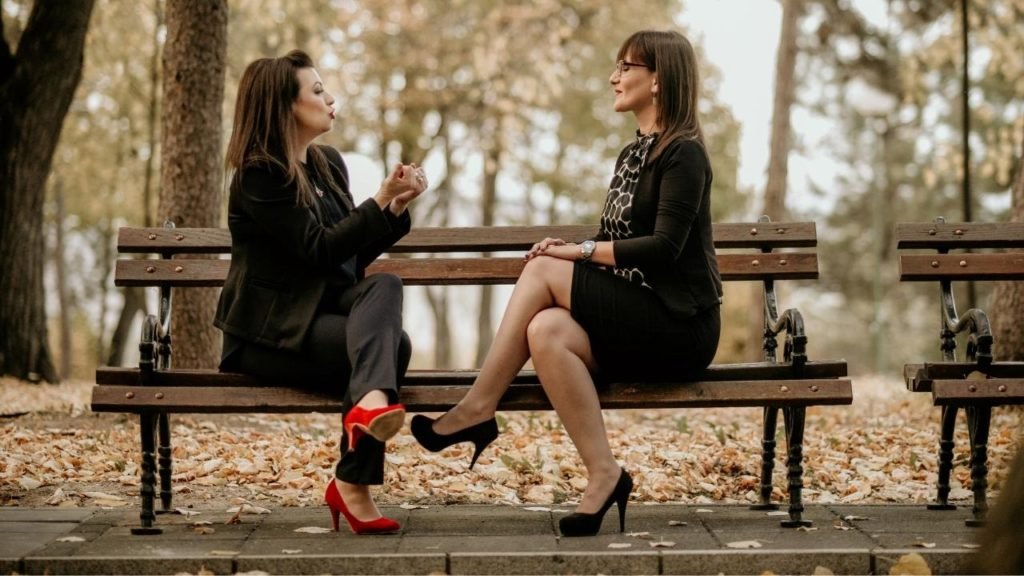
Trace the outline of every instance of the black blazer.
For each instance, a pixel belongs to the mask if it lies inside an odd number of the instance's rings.
[[[637,267],[642,271],[647,282],[675,317],[685,318],[721,303],[722,288],[713,241],[710,202],[712,171],[703,147],[697,141],[677,139],[668,145],[656,160],[646,162],[640,173],[633,199],[631,217],[632,238],[614,241],[613,248],[617,268]],[[616,171],[628,152],[628,146],[620,155],[616,165]],[[594,240],[610,240],[605,235],[599,235]]]
[[[356,279],[363,279],[366,266],[409,231],[411,224],[408,210],[399,218],[379,207],[372,198],[353,208],[348,215],[335,225],[325,225],[318,211],[297,204],[297,183],[288,183],[282,169],[264,165],[244,167],[232,180],[228,208],[228,223],[232,239],[231,262],[215,315],[214,325],[241,340],[270,347],[299,351],[328,285],[353,281],[342,273],[342,264],[356,257]],[[347,199],[336,198],[339,204],[353,206],[347,170],[339,151],[327,146],[318,146],[328,159],[332,175]]]

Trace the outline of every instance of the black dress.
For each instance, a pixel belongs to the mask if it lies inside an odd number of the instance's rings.
[[[689,378],[711,363],[717,349],[720,331],[721,284],[711,233],[710,194],[712,174],[702,144],[692,140],[675,140],[654,160],[648,160],[659,135],[639,136],[620,154],[602,214],[598,241],[614,241],[615,268],[577,261],[574,269],[571,296],[571,314],[589,335],[592,352],[599,367],[598,380],[649,380]]]

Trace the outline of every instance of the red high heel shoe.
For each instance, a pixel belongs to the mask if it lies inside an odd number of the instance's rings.
[[[401,428],[404,422],[405,408],[403,404],[393,404],[381,408],[366,410],[359,406],[353,407],[345,417],[343,421],[343,425],[348,435],[349,441],[348,451],[354,450],[358,440],[366,433],[379,441],[384,442],[394,436]]]
[[[382,516],[376,519],[368,521],[363,521],[356,518],[349,512],[348,508],[335,483],[332,479],[327,486],[325,493],[325,501],[330,510],[333,528],[335,532],[339,531],[339,513],[344,515],[353,533],[358,535],[369,534],[389,534],[398,532],[402,526],[396,521]]]

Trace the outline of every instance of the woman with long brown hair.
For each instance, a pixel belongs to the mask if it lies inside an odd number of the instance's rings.
[[[714,357],[719,341],[721,284],[712,237],[710,198],[712,173],[698,116],[699,75],[694,50],[686,38],[677,32],[641,31],[629,36],[620,49],[610,83],[614,92],[614,111],[633,113],[638,126],[636,137],[619,155],[596,237],[577,245],[548,237],[533,246],[476,382],[463,399],[437,421],[418,415],[412,421],[412,434],[428,450],[437,451],[459,442],[474,443],[473,462],[498,433],[494,413],[505,390],[526,361],[531,358],[542,385],[588,470],[588,484],[575,513],[560,519],[561,534],[568,536],[596,535],[611,504],[618,504],[620,529],[624,531],[625,509],[634,484],[629,474],[618,465],[609,446],[594,380],[684,378],[705,368]]]
[[[343,514],[354,533],[391,533],[401,529],[397,521],[383,517],[370,496],[369,486],[383,484],[385,441],[395,435],[404,423],[405,408],[398,402],[398,383],[409,363],[412,348],[402,326],[402,283],[396,276],[381,274],[365,277],[366,266],[411,229],[407,206],[427,188],[425,173],[414,165],[394,167],[373,197],[355,206],[349,187],[348,170],[338,150],[312,142],[333,127],[335,99],[327,92],[308,54],[294,50],[283,57],[257,59],[245,69],[239,87],[232,132],[226,159],[231,175],[228,221],[232,239],[232,259],[213,323],[225,333],[220,370],[250,374],[264,380],[336,393],[344,398],[340,460],[325,493],[335,531]]]

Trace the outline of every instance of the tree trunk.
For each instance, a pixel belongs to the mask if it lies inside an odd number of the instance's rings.
[[[795,100],[795,69],[798,50],[797,41],[804,0],[781,0],[783,9],[781,31],[777,50],[773,113],[768,172],[761,214],[769,216],[772,221],[781,221],[786,217],[785,202],[788,174],[788,159],[791,149],[791,110]],[[764,326],[763,289],[753,290],[755,301],[751,307],[750,323],[748,327],[747,359],[754,361],[763,359],[762,344]]]
[[[56,275],[57,291],[59,307],[60,345],[59,357],[60,361],[59,375],[61,379],[69,378],[71,367],[72,341],[70,316],[71,306],[67,284],[65,222],[65,195],[62,182],[58,177],[54,185],[54,192],[56,208],[55,244],[53,255]]]
[[[997,360],[1009,360],[1024,361],[1024,325],[1021,321],[1024,317],[1024,281],[997,282],[993,291],[990,320],[992,324],[995,347],[995,356]],[[1017,175],[1013,191],[1011,215],[1010,220],[1014,222],[1024,222],[1024,152],[1017,168]]]
[[[81,77],[86,33],[95,0],[81,0],[73,3],[35,2],[15,54],[0,33],[0,271],[0,373],[32,381],[59,381],[49,348],[44,302],[43,271],[45,257],[43,227],[43,210],[46,180],[65,117]]]
[[[496,126],[493,143],[485,159],[484,174],[481,203],[482,217],[481,226],[490,226],[494,225],[494,214],[497,202],[496,182],[500,164],[501,148],[499,143],[501,122],[499,121]],[[478,336],[476,356],[476,366],[481,366],[486,355],[492,343],[494,334],[492,312],[493,290],[492,286],[485,285],[480,288],[480,303],[478,321]]]
[[[214,227],[220,224],[222,189],[221,130],[227,35],[227,0],[170,0],[166,8],[167,38],[163,55],[163,115],[160,207],[158,211],[160,220],[173,222],[177,227]],[[215,288],[192,289],[174,294],[172,320],[174,366],[186,368],[215,367],[218,363],[220,352],[220,334],[212,325],[218,292]]]
[[[143,287],[129,287],[124,289],[124,303],[116,326],[111,336],[108,356],[106,360],[106,366],[122,366],[124,359],[124,353],[128,344],[127,339],[135,319],[140,313],[145,311],[145,295]]]

